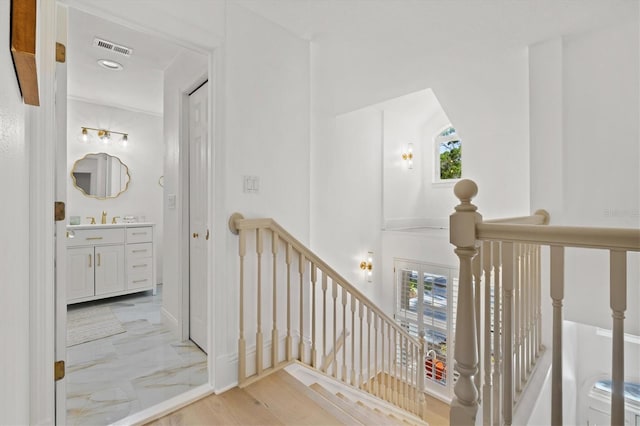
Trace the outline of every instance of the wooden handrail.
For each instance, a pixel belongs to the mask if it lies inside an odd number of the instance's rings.
[[[567,247],[574,247],[604,249],[617,249],[631,251],[640,251],[640,229],[602,228],[582,227],[521,225],[501,223],[489,223],[485,222],[476,224],[476,239],[481,240],[487,240],[517,242],[522,242],[547,245],[559,245]]]
[[[338,283],[361,302],[383,319],[391,324],[395,330],[418,346],[420,345],[419,340],[411,335],[404,329],[396,324],[395,320],[391,318],[380,309],[369,299],[354,286],[313,252],[288,232],[274,220],[270,218],[244,219],[242,215],[238,213],[234,213],[229,220],[229,228],[232,233],[237,234],[240,230],[269,229],[276,232],[280,238],[286,242],[291,244],[294,249],[302,254],[307,259],[329,275],[332,279]]]
[[[533,215],[527,216],[486,220],[482,223],[507,224],[515,224],[544,225],[548,225],[550,220],[550,216],[547,211],[542,209],[536,211]]]

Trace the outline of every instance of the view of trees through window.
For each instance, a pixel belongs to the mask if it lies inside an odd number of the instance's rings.
[[[436,140],[439,145],[439,158],[440,180],[457,179],[461,178],[462,165],[461,146],[461,142],[457,135],[456,130],[450,126],[439,134]]]

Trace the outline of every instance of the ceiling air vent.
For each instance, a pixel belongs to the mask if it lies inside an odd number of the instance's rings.
[[[93,43],[94,46],[114,52],[127,57],[131,56],[133,52],[131,48],[121,45],[102,39],[95,37]]]

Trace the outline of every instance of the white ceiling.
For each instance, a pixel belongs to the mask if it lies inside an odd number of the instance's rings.
[[[595,27],[608,25],[620,19],[620,11],[637,9],[638,0],[418,0],[231,0],[278,24],[298,36],[313,40],[321,40],[326,37],[339,38],[347,42],[359,39],[372,39],[395,38],[402,40],[411,38],[431,42],[436,49],[446,49],[458,46],[491,42],[501,46],[524,46],[564,34],[568,34]],[[637,14],[627,14],[629,19],[638,19]]]
[[[371,46],[377,46],[381,57],[392,57],[397,50],[438,58],[522,47],[551,38],[614,24],[622,19],[638,19],[638,0],[337,0],[60,0],[70,6],[69,93],[74,96],[161,113],[161,90],[156,89],[162,71],[181,48],[167,40],[191,47],[210,49],[219,44],[225,33],[225,9],[232,4],[239,5],[279,25],[297,36],[311,40],[329,50],[347,52],[335,56],[343,69],[364,67],[370,61]],[[117,58],[126,67],[122,72],[111,72],[100,68],[95,62],[101,55],[91,45],[94,35],[135,49],[131,59]],[[106,16],[123,26],[94,16]],[[145,28],[145,35],[130,28]]]
[[[82,99],[102,104],[149,112],[162,115],[163,105],[163,71],[171,63],[182,48],[161,38],[142,33],[73,8],[69,8],[69,32],[67,57],[68,61],[68,95],[73,98]],[[134,53],[128,57],[94,46],[93,41],[95,37],[132,48]],[[121,63],[125,69],[117,71],[108,70],[98,65],[97,59],[109,59]]]

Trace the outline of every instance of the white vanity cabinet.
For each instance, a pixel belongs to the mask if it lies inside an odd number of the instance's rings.
[[[67,227],[67,303],[71,304],[81,302],[154,289],[154,269],[153,224],[120,224],[118,225],[80,225]]]

